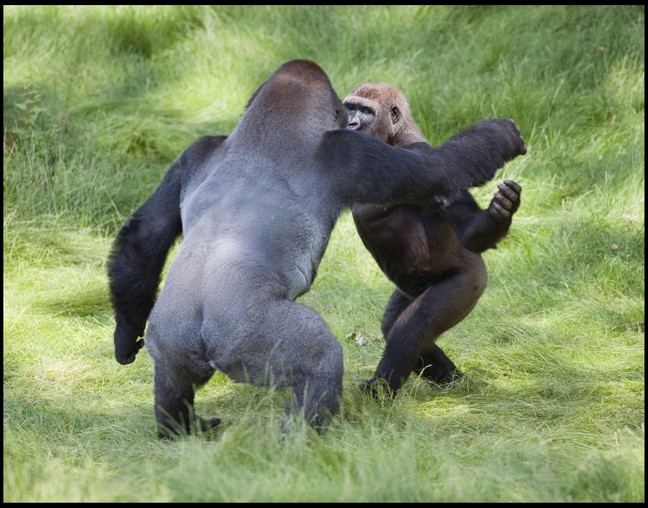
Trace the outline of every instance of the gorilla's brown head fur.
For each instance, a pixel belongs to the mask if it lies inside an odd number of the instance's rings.
[[[349,127],[369,134],[393,146],[404,147],[416,142],[422,142],[426,141],[412,116],[409,105],[405,96],[399,89],[389,84],[377,82],[370,82],[359,85],[344,98],[343,102],[349,111]],[[353,112],[357,112],[357,123],[352,125]]]

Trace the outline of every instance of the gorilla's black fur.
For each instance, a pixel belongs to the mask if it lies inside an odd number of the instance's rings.
[[[191,431],[195,420],[203,429],[217,424],[219,419],[203,420],[193,415],[194,390],[208,381],[217,369],[238,381],[294,388],[285,415],[302,414],[313,426],[320,427],[336,412],[342,391],[343,351],[321,316],[294,300],[309,289],[340,211],[358,202],[395,202],[453,198],[466,188],[492,179],[496,170],[526,149],[515,124],[509,120],[485,120],[436,149],[422,143],[419,149],[400,150],[362,133],[347,130],[346,111],[323,70],[311,61],[295,60],[282,65],[255,93],[237,127],[228,138],[210,136],[195,143],[174,163],[153,195],[129,218],[119,232],[109,259],[109,282],[116,320],[115,353],[119,363],[131,363],[143,342],[139,340],[148,318],[146,341],[154,363],[155,412],[160,436]],[[163,264],[172,243],[181,232],[185,237],[156,302],[155,297]]]

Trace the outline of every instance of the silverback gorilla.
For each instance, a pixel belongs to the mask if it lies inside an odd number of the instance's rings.
[[[387,346],[372,378],[361,386],[377,398],[377,385],[386,383],[390,395],[395,396],[412,371],[431,381],[441,385],[463,375],[435,342],[441,334],[457,324],[471,312],[485,289],[487,281],[487,270],[480,253],[494,246],[507,234],[514,214],[519,207],[521,188],[516,182],[505,179],[486,210],[481,210],[470,193],[465,189],[458,199],[444,206],[432,201],[426,206],[411,204],[380,205],[376,204],[356,204],[351,209],[359,236],[382,270],[397,287],[389,301],[380,326]],[[349,113],[349,128],[369,134],[391,145],[402,148],[416,148],[426,141],[412,116],[405,96],[399,89],[384,83],[366,83],[356,87],[343,101]]]
[[[150,198],[126,220],[117,235],[108,260],[109,287],[116,323],[114,338],[116,360],[125,365],[135,360],[147,320],[146,340],[154,365],[154,404],[159,438],[208,429],[220,423],[219,418],[203,419],[194,414],[194,392],[218,370],[236,381],[293,388],[283,421],[283,429],[292,415],[301,415],[318,430],[336,413],[342,390],[343,365],[342,350],[326,323],[316,312],[294,300],[310,288],[339,214],[354,203],[415,201],[456,197],[463,189],[490,180],[497,169],[527,149],[513,120],[485,120],[435,149],[424,143],[404,151],[365,134],[347,129],[346,110],[323,70],[313,62],[297,59],[280,66],[252,96],[241,119],[229,137],[205,137],[193,144],[174,162]],[[156,295],[162,268],[173,241],[182,233],[183,241],[156,302]]]

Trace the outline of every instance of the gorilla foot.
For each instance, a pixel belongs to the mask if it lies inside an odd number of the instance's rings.
[[[425,372],[421,377],[427,381],[433,384],[440,386],[447,386],[452,384],[465,376],[462,372],[457,369],[449,372],[445,371],[441,372]]]
[[[200,427],[200,430],[204,432],[208,431],[216,427],[221,423],[221,419],[219,418],[213,417],[215,418],[206,419],[198,418],[199,423]]]
[[[192,429],[188,429],[184,426],[180,426],[175,422],[172,423],[172,429],[165,425],[158,425],[158,439],[170,439],[188,435],[193,431],[196,432],[207,432],[217,427],[221,422],[221,418],[212,418],[206,419],[196,416],[195,419],[195,424]]]
[[[360,390],[364,393],[371,396],[375,401],[383,400],[387,398],[394,399],[399,389],[398,388],[390,387],[386,379],[382,378],[375,378],[361,382],[360,386]]]

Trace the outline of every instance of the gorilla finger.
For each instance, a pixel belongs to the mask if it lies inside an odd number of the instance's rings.
[[[500,215],[505,211],[498,202],[494,199],[493,200],[488,209],[488,210],[490,214],[495,216]]]
[[[507,211],[512,209],[513,205],[513,201],[509,199],[505,196],[499,192],[494,196],[493,200],[493,204],[496,204],[500,206]]]
[[[507,199],[511,202],[517,201],[518,195],[514,190],[508,187],[502,183],[498,184],[499,192],[495,196],[501,196]]]
[[[135,346],[136,348],[135,350],[136,352],[144,347],[145,343],[144,339],[141,339],[137,341]]]
[[[510,188],[517,194],[520,195],[522,189],[520,185],[516,182],[515,181],[506,179],[502,182],[505,184]]]
[[[511,215],[509,211],[503,208],[495,201],[493,201],[488,209],[488,212],[494,220],[501,221],[507,219]]]

